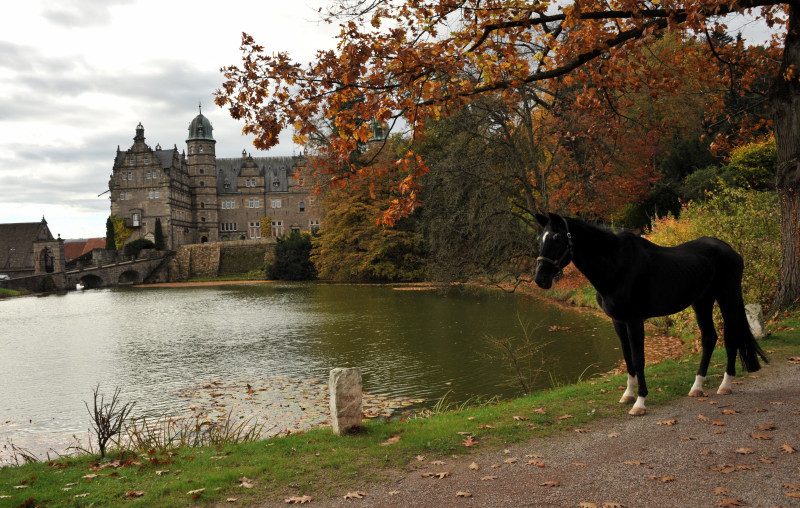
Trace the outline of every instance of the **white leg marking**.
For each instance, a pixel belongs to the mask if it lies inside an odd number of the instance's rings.
[[[635,416],[643,416],[646,412],[645,401],[645,397],[638,396],[636,401],[633,407],[629,412],[630,415]]]
[[[705,380],[704,376],[697,375],[694,383],[690,390],[689,395],[691,397],[698,397],[704,395],[703,386]]]
[[[726,371],[723,376],[723,380],[717,392],[717,394],[723,395],[732,393],[732,381],[734,380],[734,376],[730,376]]]
[[[636,394],[638,386],[638,381],[636,376],[632,376],[628,373],[627,385],[626,389],[623,394],[620,400],[620,403],[628,403],[632,401],[636,398]]]

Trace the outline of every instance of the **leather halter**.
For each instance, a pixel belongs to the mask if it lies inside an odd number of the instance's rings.
[[[572,255],[573,251],[573,244],[571,234],[569,231],[568,223],[564,217],[560,217],[564,223],[566,231],[566,235],[568,240],[567,246],[564,252],[557,260],[549,258],[542,256],[537,257],[537,262],[542,261],[547,262],[553,265],[556,269],[556,270],[560,271],[565,267],[562,264],[567,256]]]

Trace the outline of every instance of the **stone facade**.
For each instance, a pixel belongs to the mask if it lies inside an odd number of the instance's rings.
[[[63,273],[65,269],[64,241],[60,238],[54,238],[50,231],[44,216],[40,222],[0,224],[0,273],[14,278],[52,273]]]
[[[133,231],[129,241],[141,238],[154,239],[156,218],[160,219],[166,247],[173,250],[181,245],[232,240],[253,240],[265,237],[276,237],[292,231],[313,231],[320,228],[323,212],[314,194],[312,185],[308,185],[299,174],[305,164],[304,157],[251,157],[244,150],[239,158],[216,158],[212,124],[201,113],[190,122],[186,151],[179,152],[177,146],[164,150],[159,144],[153,150],[145,143],[144,128],[141,124],[137,126],[133,144],[126,152],[118,148],[109,184],[112,216],[124,218],[126,227]]]

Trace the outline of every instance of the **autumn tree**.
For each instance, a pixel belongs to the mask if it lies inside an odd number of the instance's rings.
[[[708,60],[720,63],[693,69],[694,74],[706,75],[726,89],[727,96],[710,105],[706,115],[713,117],[722,112],[731,97],[741,97],[766,75],[773,79],[768,99],[778,155],[776,186],[781,198],[782,267],[776,303],[779,308],[794,303],[800,294],[800,163],[800,140],[796,134],[800,128],[800,18],[799,3],[756,0],[683,0],[619,1],[581,0],[557,2],[521,0],[438,0],[434,1],[342,0],[325,13],[326,19],[341,26],[336,50],[321,51],[308,66],[293,62],[287,53],[269,54],[250,36],[243,35],[244,63],[224,69],[225,81],[217,94],[217,103],[244,122],[244,132],[256,135],[255,145],[265,149],[275,144],[282,129],[293,126],[298,143],[315,134],[315,117],[324,116],[338,128],[327,155],[336,178],[360,177],[363,169],[350,166],[350,154],[371,135],[363,119],[368,118],[391,125],[401,118],[415,142],[422,138],[428,121],[452,114],[482,95],[493,94],[511,105],[519,102],[521,89],[537,89],[544,104],[563,85],[581,87],[575,104],[576,112],[604,104],[612,111],[627,100],[612,93],[622,83],[649,88],[651,101],[671,91],[677,78],[669,65],[648,67],[647,72],[631,72],[646,59],[644,52],[655,35],[663,32],[684,39],[695,35],[706,44],[688,47],[686,51],[704,52]],[[400,195],[387,210],[383,220],[389,224],[421,205],[420,179],[430,167],[414,150],[414,146],[398,164],[396,188]],[[742,41],[717,45],[714,34],[726,33],[725,15],[748,12],[770,27],[786,28],[782,43],[775,38],[766,48],[754,50]],[[762,121],[739,121],[735,114],[728,117],[735,125],[714,140],[718,148],[765,126]]]

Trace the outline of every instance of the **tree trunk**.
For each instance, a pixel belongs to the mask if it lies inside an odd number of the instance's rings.
[[[789,21],[781,68],[770,92],[774,131],[777,148],[777,165],[776,186],[779,194],[781,206],[781,228],[782,262],[773,310],[779,311],[796,303],[800,297],[800,88],[800,6],[793,2],[789,6]]]

